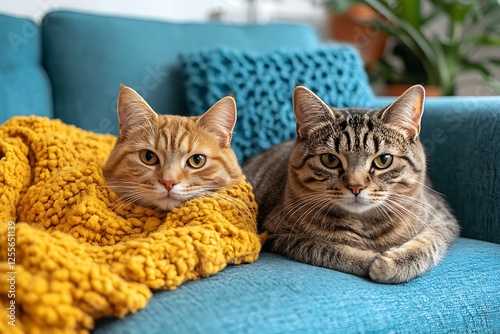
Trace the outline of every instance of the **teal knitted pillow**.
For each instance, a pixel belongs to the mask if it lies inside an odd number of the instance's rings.
[[[373,97],[372,91],[359,54],[352,46],[340,44],[305,50],[279,50],[267,53],[261,53],[223,48],[206,50],[180,56],[183,67],[188,108],[191,115],[200,115],[219,99],[226,95],[234,94],[238,109],[238,118],[234,132],[232,146],[241,162],[271,146],[295,137],[295,121],[292,108],[292,91],[297,84],[307,86],[329,104],[338,107],[367,107]]]

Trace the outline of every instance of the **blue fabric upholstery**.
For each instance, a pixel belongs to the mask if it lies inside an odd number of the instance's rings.
[[[45,17],[42,26],[45,65],[54,90],[54,108],[55,116],[68,123],[99,132],[117,133],[116,100],[120,83],[130,86],[138,91],[156,111],[162,114],[184,114],[186,110],[179,57],[180,53],[223,45],[241,49],[268,51],[279,45],[283,47],[311,47],[319,44],[318,34],[311,27],[301,24],[235,25],[211,23],[175,23],[159,22],[65,12],[53,12]]]
[[[0,14],[0,124],[13,116],[34,114],[42,116],[52,116],[52,108],[50,88],[50,84],[41,65],[40,34],[39,29],[34,22],[26,19],[16,18]]]
[[[322,97],[327,103],[341,107],[355,106],[366,107],[373,97],[371,88],[359,54],[354,47],[347,45],[333,45],[328,47],[308,48],[297,50],[281,50],[265,53],[227,49],[210,49],[186,55],[182,58],[185,75],[186,95],[191,114],[200,115],[219,99],[227,94],[234,94],[238,109],[238,118],[234,132],[232,146],[241,162],[261,151],[281,142],[295,137],[295,125],[291,97],[294,87],[298,84],[304,85]]]
[[[442,97],[426,99],[422,126],[421,139],[425,147],[428,158],[429,174],[433,182],[435,189],[445,195],[460,223],[463,236],[493,242],[500,243],[500,144],[500,97]],[[372,102],[373,106],[379,107],[388,105],[392,100],[384,98]]]
[[[271,253],[262,253],[260,259],[252,264],[229,267],[216,275],[200,281],[188,282],[175,291],[157,292],[146,309],[122,319],[100,320],[94,334],[115,333],[215,333],[455,333],[500,333],[500,289],[497,284],[500,273],[500,245],[469,239],[461,238],[450,250],[441,263],[427,274],[408,283],[399,285],[387,285],[377,284],[365,279],[339,272],[295,262]]]

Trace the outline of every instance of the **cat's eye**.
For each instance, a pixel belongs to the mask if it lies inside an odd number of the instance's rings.
[[[391,155],[387,154],[383,154],[375,158],[373,162],[374,167],[378,168],[379,169],[383,169],[388,168],[391,164],[393,160],[393,158]]]
[[[149,150],[145,150],[140,152],[140,157],[141,161],[147,165],[153,165],[158,163],[159,161],[159,159],[157,155],[153,152]]]
[[[322,154],[320,158],[322,163],[327,167],[330,168],[336,168],[341,166],[341,162],[339,158],[333,154],[329,153],[324,153],[326,154]]]
[[[203,155],[199,154],[195,154],[189,158],[187,162],[188,166],[189,166],[196,169],[203,167],[205,165],[207,158]]]

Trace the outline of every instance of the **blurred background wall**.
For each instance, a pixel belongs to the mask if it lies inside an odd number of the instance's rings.
[[[0,5],[0,13],[31,18],[39,23],[48,11],[65,9],[77,11],[162,20],[200,22],[212,20],[241,23],[250,21],[265,22],[274,22],[291,21],[308,23],[315,26],[325,41],[331,40],[330,17],[325,7],[320,5],[321,0],[140,0],[20,0],[1,0]],[[495,95],[499,93],[483,84],[480,77],[476,74],[465,74],[460,76],[455,93],[457,95]],[[497,56],[498,51],[485,50],[478,53],[477,57]],[[383,96],[383,91],[374,83],[374,90]],[[494,76],[500,79],[500,73],[495,72]],[[436,32],[444,27],[436,25]]]

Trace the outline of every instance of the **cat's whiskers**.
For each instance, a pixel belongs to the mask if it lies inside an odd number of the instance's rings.
[[[133,204],[139,205],[139,203],[144,203],[145,201],[144,202],[145,196],[147,199],[147,196],[140,194],[134,193],[136,194],[128,194],[120,197],[116,200],[110,203],[108,207],[113,206],[110,210],[115,211],[117,207],[121,204],[124,204],[120,210],[119,209],[120,213],[126,206]]]
[[[292,218],[294,214],[298,211],[307,203],[310,198],[312,202],[315,199],[323,199],[324,197],[319,194],[315,193],[308,194],[301,194],[294,196],[291,200],[291,204],[284,206],[281,210],[271,217],[273,219],[278,216],[284,211],[287,213],[281,217],[280,221],[276,224],[275,231],[278,230],[280,225],[284,221],[288,222],[288,219]]]
[[[108,207],[114,212],[115,212],[119,215],[122,215],[123,212],[127,206],[132,205],[134,204],[135,200],[130,198],[127,198],[121,197],[116,200],[110,203]],[[112,207],[110,206],[113,205]]]
[[[207,192],[204,196],[220,199],[224,201],[236,210],[243,219],[246,225],[247,230],[250,231],[252,230],[249,225],[248,217],[256,217],[249,209],[247,204],[240,199],[232,197],[228,195],[224,195],[216,192]],[[252,221],[252,225],[256,226],[256,221]]]
[[[392,218],[390,214],[391,213],[398,215],[397,214],[397,213],[393,211],[391,207],[386,205],[385,203],[381,203],[381,204],[375,207],[374,206],[374,210],[384,216],[390,221]],[[409,230],[408,231],[409,233]]]
[[[386,203],[390,205],[394,208],[396,209],[397,208],[400,212],[405,213],[414,218],[415,221],[420,223],[424,228],[429,229],[429,227],[425,220],[424,220],[418,215],[407,208],[403,205],[394,200],[390,199],[387,199]]]
[[[415,217],[411,211],[401,209],[406,209],[394,205],[391,201],[394,201],[390,198],[398,194],[382,190],[378,190],[380,191],[370,193],[370,199],[376,204],[373,208],[377,210],[376,211],[381,213],[390,220],[394,219],[394,217],[391,217],[391,213],[395,216],[399,218],[405,227],[408,233],[408,236],[414,235],[418,233],[418,231],[412,222],[412,219],[408,215],[409,213],[411,217]],[[414,200],[407,204],[415,205],[415,198],[411,197]],[[399,223],[397,221],[392,223]],[[414,231],[412,233],[410,229]]]
[[[436,218],[438,222],[444,226],[445,226],[445,223],[444,223],[442,214],[431,204],[426,201],[420,200],[416,200],[416,198],[402,194],[394,194],[394,197],[398,197],[398,198],[401,202],[406,204],[413,205],[418,204],[420,209],[422,210],[430,216]]]
[[[150,185],[145,184],[133,181],[115,179],[109,178],[106,185],[98,186],[99,188],[103,188],[112,189],[116,193],[118,189],[137,190],[149,190],[154,189],[154,187]]]
[[[133,181],[123,180],[110,179],[107,185],[99,187],[110,189],[117,193],[118,189],[122,190],[126,190],[126,194],[122,194],[118,199],[110,203],[108,207],[112,206],[112,210],[120,214],[128,205],[135,204],[141,206],[150,201],[153,197],[150,192],[152,187]],[[120,205],[124,205],[120,209],[116,210]]]
[[[389,220],[393,220],[394,218],[389,213],[389,212],[393,214],[395,216],[401,220],[391,222],[392,224],[396,224],[401,223],[405,228],[409,236],[415,235],[419,232],[418,231],[415,226],[411,223],[411,219],[410,219],[402,212],[397,208],[393,206],[388,203],[381,203],[381,205],[376,209],[380,209],[380,211],[384,213],[384,217],[385,215]]]
[[[417,180],[412,180],[416,183],[420,185],[430,191],[443,197],[446,197],[446,195],[435,190],[430,187],[424,183],[421,182]]]
[[[109,178],[111,179],[108,179],[106,184],[104,185],[99,185],[96,187],[101,188],[115,188],[118,186],[136,186],[140,183],[137,182],[125,180],[113,179]]]
[[[124,202],[127,202],[127,204],[135,204],[142,203],[149,198],[149,196],[141,193],[136,193],[132,194],[128,194],[124,196],[120,197]]]
[[[418,199],[414,197],[402,194],[393,194],[395,198],[402,201],[402,202],[407,203],[414,205],[419,205],[419,207],[423,210],[424,210],[429,214],[433,214],[437,216],[441,215],[440,214],[439,211],[436,210],[432,204],[426,202],[426,201]],[[429,210],[425,209],[429,207]]]
[[[311,193],[307,194],[301,194],[294,197],[295,202],[287,206],[281,210],[290,210],[281,218],[276,227],[276,231],[280,224],[286,220],[287,224],[291,218],[299,211],[304,207],[308,207],[311,202],[313,207],[308,209],[304,214],[297,218],[295,223],[289,233],[289,237],[291,235],[294,229],[296,224],[300,222],[307,217],[314,208],[314,207],[318,207],[318,204],[323,206],[321,210],[317,210],[315,216],[316,216],[320,213],[324,212],[324,209],[329,208],[333,203],[331,198],[326,198],[320,194],[316,193]],[[313,219],[309,219],[308,225],[312,223]]]
[[[327,204],[329,203],[325,203],[325,201],[324,197],[319,201],[315,202],[314,204],[309,206],[307,210],[298,217],[290,230],[289,235],[289,241],[297,224],[302,224],[303,220],[307,218],[311,212],[315,211],[315,212],[314,216],[316,216],[320,213],[324,211],[322,210],[315,210],[318,208],[323,207],[324,204],[326,209],[328,207]],[[311,223],[314,219],[314,217],[310,217],[312,218],[308,221],[307,225],[311,224]]]
[[[323,198],[323,199],[317,202],[317,205],[311,207],[312,210],[315,207],[319,208],[318,209],[311,218],[310,216],[309,222],[308,220],[307,225],[304,230],[307,231],[312,230],[308,227],[312,224],[317,221],[318,218],[322,213],[324,217],[326,217],[331,209],[330,201],[327,199]],[[298,222],[297,223],[293,225],[292,229],[289,234],[289,241],[292,234],[293,230],[295,226]],[[309,215],[310,210],[303,218],[299,218],[299,220],[307,218],[308,214]],[[321,221],[323,220],[322,218]]]
[[[108,205],[108,208],[112,210],[111,211],[115,212],[119,215],[121,215],[125,207],[131,204],[131,202],[127,200],[120,198],[118,198],[118,199],[112,202]],[[120,206],[121,204],[121,208]]]

